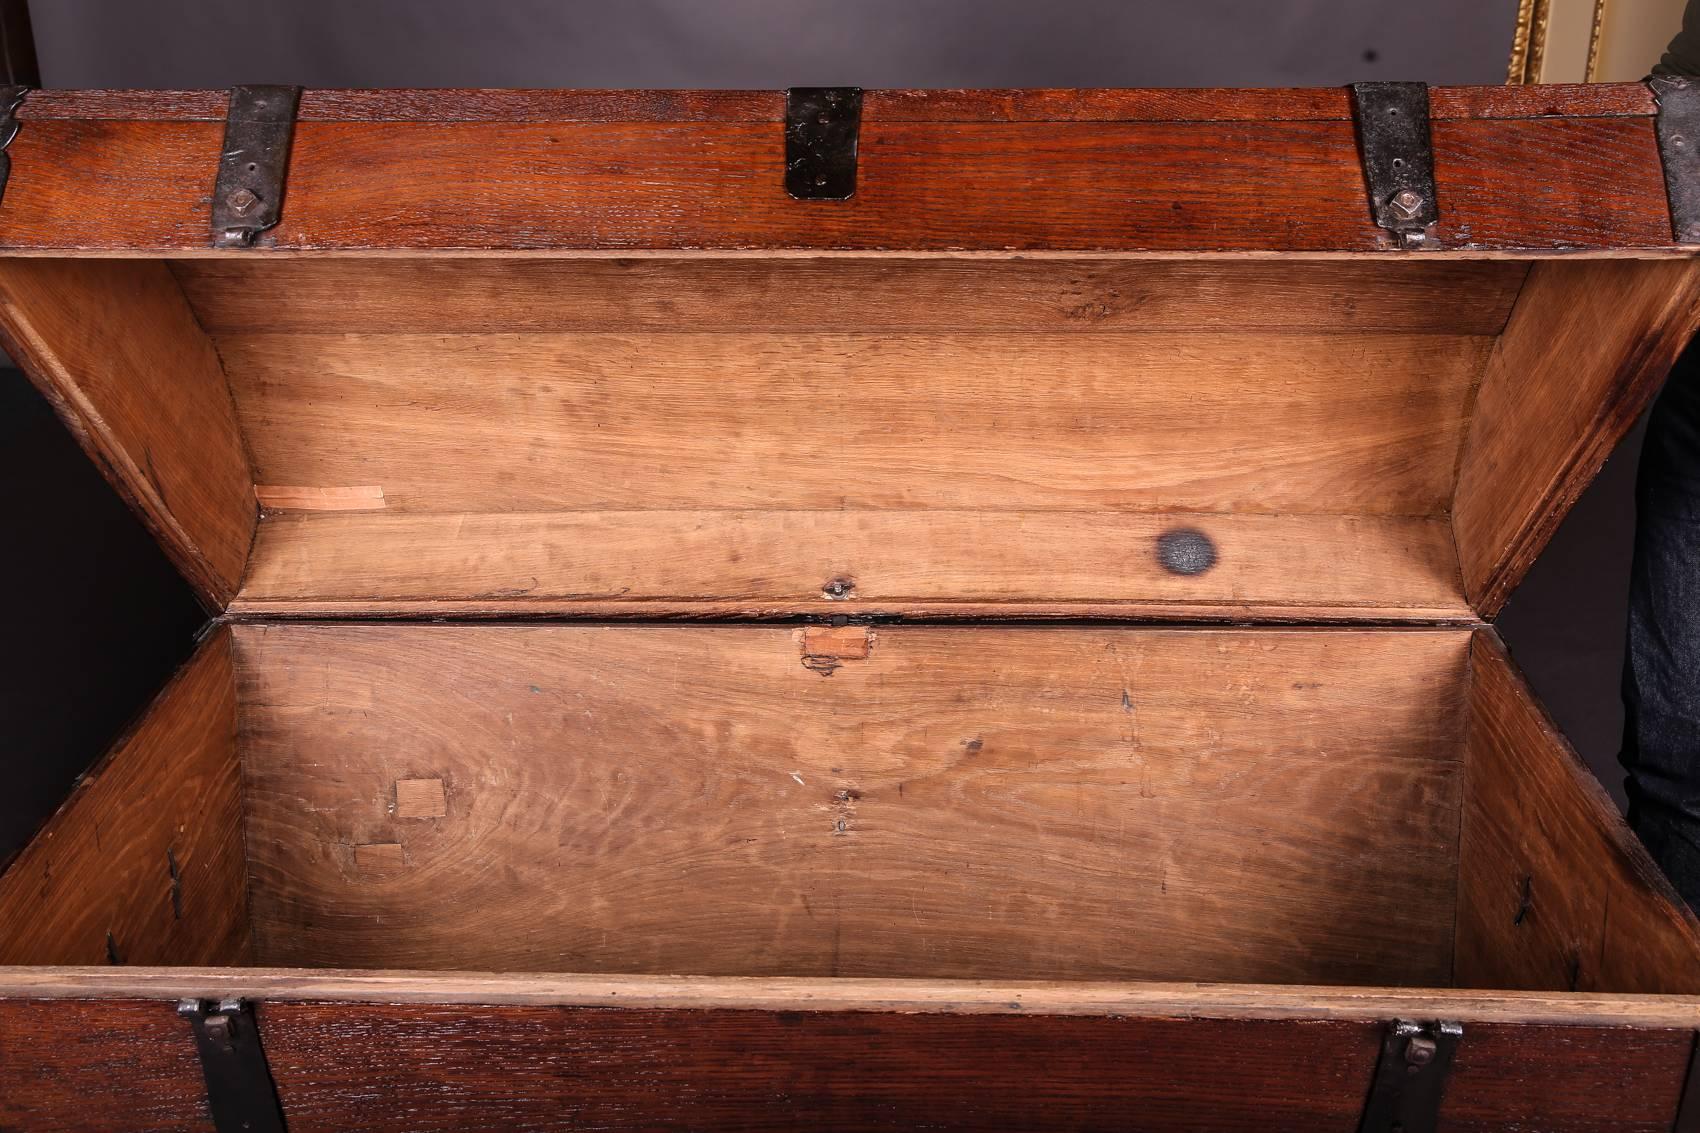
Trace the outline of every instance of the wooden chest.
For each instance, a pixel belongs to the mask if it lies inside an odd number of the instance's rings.
[[[1700,1022],[1700,931],[1522,683],[1489,621],[1700,321],[1691,91],[1679,84],[1505,89],[906,92],[30,92],[14,110],[0,223],[0,323],[7,343],[206,600],[213,619],[195,657],[0,879],[0,1126],[9,1129],[571,1129],[1670,1130],[1677,1121]]]

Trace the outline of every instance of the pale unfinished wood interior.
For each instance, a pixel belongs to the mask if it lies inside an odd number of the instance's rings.
[[[904,627],[898,628],[238,625],[234,631],[255,954],[261,964],[759,975],[1180,979],[1428,985],[1450,983],[1467,633]]]
[[[1653,992],[1700,991],[1695,930],[1603,795],[1529,698],[1490,631],[1455,628],[868,627],[276,624],[222,628],[139,730],[83,788],[0,882],[5,962],[888,979],[1181,981]]]
[[[0,880],[7,962],[813,977],[1231,981],[1655,992],[1700,990],[1695,928],[1481,627],[1691,324],[1696,272],[1689,263],[958,260],[527,260],[386,258],[0,261],[0,329],[214,608],[237,617]],[[762,625],[761,617],[838,615],[1428,623],[1241,628],[924,624]],[[1166,570],[1155,548],[1177,528],[1212,539],[1216,561],[1196,575]],[[510,624],[381,624],[371,618],[504,617]]]
[[[597,616],[772,615],[855,609],[944,614],[1470,619],[1448,515],[1477,383],[1528,270],[1527,264],[888,260],[385,260],[185,261],[172,266],[230,381],[265,514],[234,610],[250,614],[589,612]],[[1175,574],[1157,560],[1156,538],[1175,528],[1200,530],[1216,544],[1217,564],[1201,574]]]

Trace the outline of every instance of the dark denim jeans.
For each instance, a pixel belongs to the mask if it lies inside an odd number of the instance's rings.
[[[1637,481],[1637,514],[1623,689],[1627,717],[1620,761],[1628,773],[1629,821],[1689,906],[1700,909],[1700,342],[1698,338],[1679,360],[1650,415]]]

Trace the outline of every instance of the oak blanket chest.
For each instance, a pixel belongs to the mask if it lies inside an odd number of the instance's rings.
[[[1700,92],[1667,84],[1446,89],[751,92],[7,91],[0,235],[0,335],[202,596],[212,619],[195,656],[0,877],[0,1127],[8,1129],[1669,1130],[1700,1119],[1700,1098],[1684,1103],[1700,1020],[1700,931],[1519,678],[1490,621],[1700,322]]]

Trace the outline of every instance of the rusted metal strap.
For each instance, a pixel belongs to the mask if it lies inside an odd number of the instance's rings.
[[[789,88],[786,93],[785,150],[785,184],[788,194],[799,200],[845,200],[855,195],[857,180],[858,143],[863,91],[859,87]]]
[[[231,88],[225,133],[212,203],[211,232],[214,248],[250,247],[260,233],[276,225],[280,219],[300,88],[288,86],[240,86]]]
[[[1684,77],[1658,76],[1647,81],[1658,103],[1655,127],[1664,172],[1673,236],[1676,242],[1686,244],[1700,243],[1700,81]]]
[[[208,1104],[215,1129],[220,1133],[285,1133],[286,1127],[269,1066],[260,1043],[258,1025],[250,1003],[231,999],[218,1001],[184,1000],[178,1004],[178,1013],[191,1023],[206,1083]]]
[[[1440,1107],[1456,1050],[1463,1034],[1462,1024],[1447,1022],[1424,1024],[1400,1020],[1392,1023],[1387,1028],[1358,1133],[1433,1133],[1437,1126]]]
[[[19,85],[0,86],[0,198],[4,194],[10,171],[11,159],[7,149],[18,134],[20,126],[16,116],[17,111],[32,88]]]
[[[1437,222],[1439,216],[1430,124],[1428,87],[1422,82],[1363,82],[1350,86],[1359,148],[1374,223],[1392,233],[1402,248],[1418,249],[1426,245],[1428,228]]]

